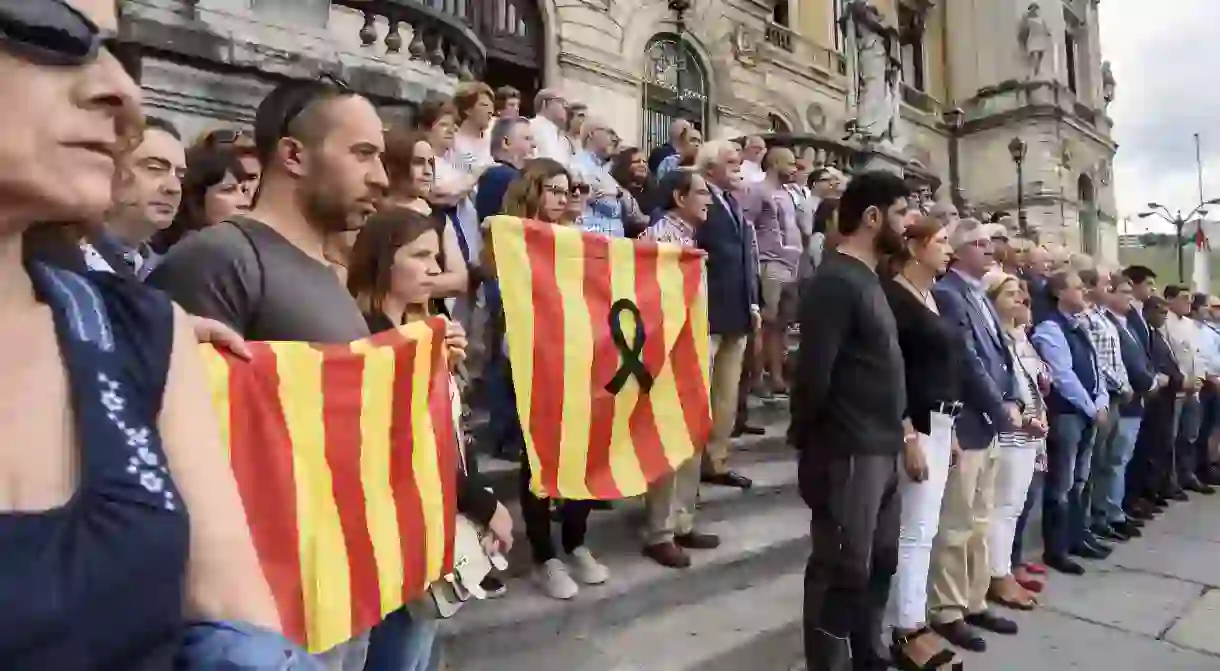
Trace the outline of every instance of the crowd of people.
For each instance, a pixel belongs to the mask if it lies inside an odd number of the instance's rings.
[[[800,491],[813,512],[813,551],[806,573],[805,642],[809,669],[953,668],[962,662],[955,650],[986,651],[985,632],[1015,636],[1019,626],[997,609],[1034,610],[1048,571],[1074,576],[1086,573],[1086,561],[1107,558],[1115,545],[1143,535],[1142,529],[1171,503],[1213,493],[1220,480],[1216,453],[1220,362],[1220,301],[1175,284],[1156,292],[1156,273],[1143,265],[1114,270],[1058,245],[1034,245],[1000,224],[959,217],[953,205],[939,204],[925,212],[908,200],[909,190],[898,177],[870,172],[852,178],[838,202],[832,253],[802,289],[801,336],[792,402],[791,442],[799,449]],[[888,656],[876,650],[892,586],[898,611]],[[1025,549],[1026,526],[1040,509],[1042,548],[1040,561]]]
[[[806,580],[806,643],[810,669],[880,668],[881,617],[895,575],[898,615],[891,656],[904,669],[946,668],[958,659],[949,646],[984,650],[979,629],[1013,635],[1018,627],[988,605],[1034,609],[1046,569],[1080,575],[1080,559],[1101,559],[1172,501],[1213,492],[1220,361],[1220,303],[1173,285],[1156,297],[1148,268],[1111,272],[1057,246],[1038,246],[928,200],[898,177],[878,172],[852,176],[758,137],[705,140],[701,129],[679,118],[659,148],[627,147],[611,125],[555,90],[540,91],[523,117],[520,91],[464,82],[451,99],[424,103],[411,124],[387,129],[370,101],[334,77],[278,85],[258,107],[253,128],[222,127],[187,142],[171,122],[143,112],[140,89],[108,48],[117,20],[112,0],[0,3],[0,96],[9,101],[0,135],[0,310],[4,315],[0,420],[9,439],[0,459],[0,593],[8,594],[0,656],[13,669],[268,668],[418,671],[429,668],[438,624],[403,607],[366,634],[314,657],[283,636],[276,606],[259,564],[211,409],[196,344],[204,341],[246,357],[246,341],[345,343],[438,315],[445,316],[466,453],[459,476],[458,510],[485,530],[489,551],[508,551],[514,540],[513,517],[478,476],[481,453],[521,460],[519,502],[537,590],[559,600],[614,578],[586,543],[593,501],[550,501],[534,494],[512,385],[499,284],[485,221],[499,214],[602,234],[693,247],[706,252],[712,429],[705,451],[650,487],[640,550],[659,565],[680,570],[721,541],[695,524],[699,485],[748,489],[753,482],[732,468],[731,438],[764,432],[749,422],[747,397],[791,397],[802,496],[813,511],[813,549]],[[1041,502],[1045,547],[1041,565],[1022,551],[1025,524]],[[492,598],[506,594],[506,583],[490,575],[481,587]],[[801,345],[795,360],[787,354],[789,335],[799,327]]]

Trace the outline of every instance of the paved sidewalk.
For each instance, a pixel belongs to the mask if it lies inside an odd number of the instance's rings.
[[[1176,504],[1146,527],[1144,537],[1120,545],[1106,562],[1085,562],[1089,572],[1080,578],[1052,574],[1039,611],[1012,615],[1022,628],[1019,637],[988,636],[989,652],[969,657],[965,667],[970,671],[1012,671],[1020,669],[1099,671],[1214,671],[1220,668],[1220,559],[1220,496],[1194,496],[1190,502]]]

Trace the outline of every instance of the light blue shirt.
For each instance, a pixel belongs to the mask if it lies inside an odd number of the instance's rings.
[[[1202,361],[1207,374],[1213,376],[1220,375],[1220,331],[1214,323],[1201,321],[1196,321],[1199,333],[1198,340],[1199,357]]]
[[[1071,352],[1066,337],[1058,322],[1049,319],[1040,323],[1034,330],[1031,341],[1047,365],[1054,388],[1063,398],[1091,418],[1096,418],[1099,409],[1109,406],[1109,397],[1095,355],[1093,365],[1095,369],[1098,389],[1095,394],[1084,388],[1073,368]],[[1068,320],[1075,319],[1069,315]]]
[[[572,159],[572,168],[591,189],[591,194],[579,222],[579,226],[584,230],[613,237],[621,237],[625,235],[622,220],[623,214],[622,201],[615,195],[608,197],[596,198],[596,193],[600,190],[616,190],[620,188],[609,172],[608,164],[587,151],[581,151]]]

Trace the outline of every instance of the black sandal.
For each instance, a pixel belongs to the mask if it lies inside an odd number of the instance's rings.
[[[929,627],[925,626],[907,634],[901,634],[894,630],[890,648],[892,665],[901,671],[935,671],[947,665],[950,671],[962,671],[965,662],[957,659],[957,652],[950,648],[942,650],[934,655],[922,665],[913,660],[904,649],[906,645],[922,636],[932,633]]]

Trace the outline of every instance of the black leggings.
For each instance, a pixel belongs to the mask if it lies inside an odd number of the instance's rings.
[[[535,563],[539,565],[557,557],[551,531],[551,510],[550,499],[537,497],[530,489],[529,484],[531,475],[528,458],[523,454],[520,471],[520,500],[527,536]],[[592,508],[592,501],[564,501],[559,506],[562,545],[565,553],[570,554],[577,548],[584,545],[588,518]]]

